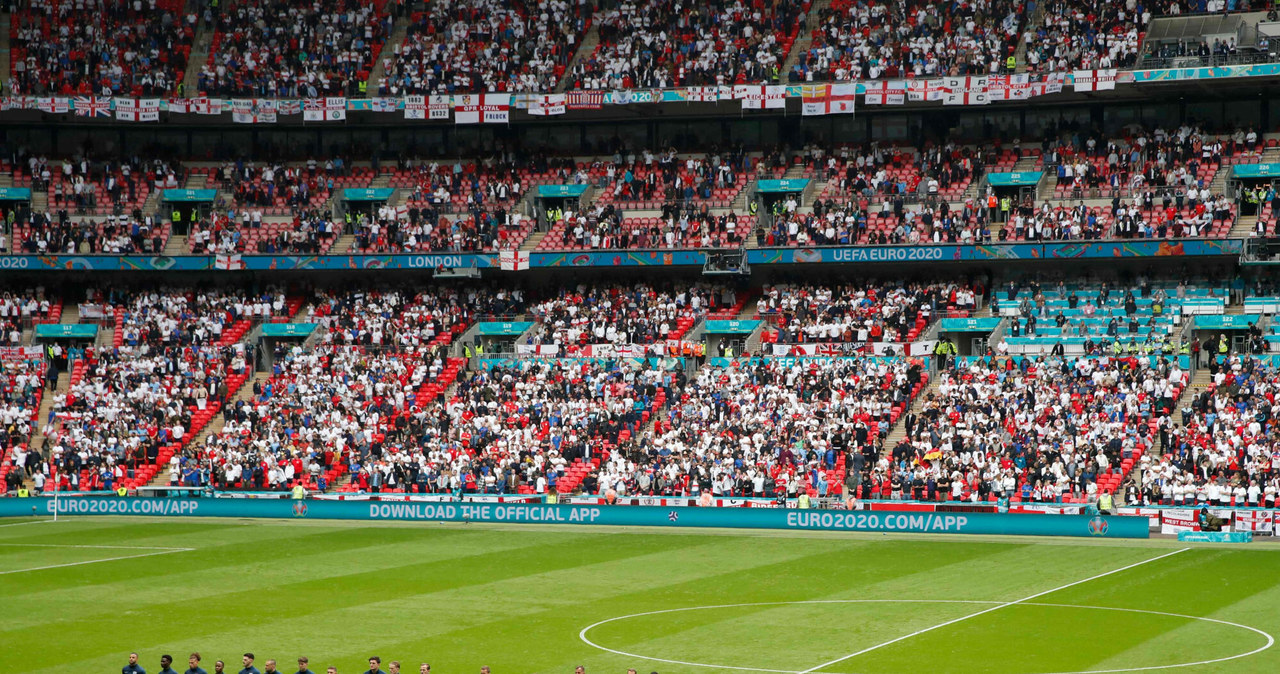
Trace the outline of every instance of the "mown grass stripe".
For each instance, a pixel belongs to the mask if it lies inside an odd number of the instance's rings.
[[[627,537],[619,537],[612,545],[583,549],[580,556],[557,555],[565,549],[566,537],[545,538],[531,537],[535,544],[516,551],[508,550],[420,563],[410,561],[392,570],[360,570],[335,577],[294,582],[267,588],[236,589],[206,600],[205,608],[196,607],[179,597],[170,602],[133,607],[115,615],[99,615],[71,621],[54,630],[39,626],[1,632],[0,641],[15,644],[0,655],[0,671],[6,671],[5,663],[40,663],[51,654],[89,645],[88,635],[113,635],[122,623],[148,626],[144,643],[198,643],[207,635],[238,628],[262,626],[264,635],[271,634],[268,628],[286,614],[293,617],[314,616],[339,607],[366,604],[424,588],[441,589],[485,583],[495,578],[524,576],[550,568],[570,568],[600,560],[634,556],[650,549],[671,549],[698,544],[699,540],[670,538],[644,542],[645,549]],[[542,569],[518,563],[522,556],[542,562]],[[305,567],[299,567],[299,575],[306,575]],[[105,652],[107,644],[97,643]]]

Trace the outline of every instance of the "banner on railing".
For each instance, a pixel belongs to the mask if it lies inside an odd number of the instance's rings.
[[[504,250],[499,252],[500,269],[508,271],[520,271],[529,269],[530,255],[529,251],[509,250]]]
[[[772,356],[852,356],[861,355],[894,356],[914,356],[931,355],[938,340],[926,340],[913,343],[879,342],[857,342],[778,344],[772,344]]]
[[[1188,509],[1161,510],[1161,521],[1160,530],[1162,534],[1174,534],[1184,531],[1200,531],[1200,527],[1197,521],[1196,511]]]
[[[529,110],[531,114],[559,114],[560,110],[592,110],[614,105],[739,101],[743,109],[784,109],[787,98],[802,98],[808,114],[834,114],[852,110],[852,100],[845,101],[846,94],[863,95],[865,105],[897,105],[909,101],[940,102],[955,105],[984,105],[990,102],[1027,100],[1036,96],[1060,94],[1068,87],[1079,92],[1106,91],[1119,85],[1245,77],[1273,77],[1280,74],[1280,62],[1209,67],[1136,70],[1099,69],[1033,74],[944,77],[926,79],[772,85],[700,86],[682,88],[521,94],[519,98],[500,93],[364,98],[274,99],[278,116],[305,114],[305,121],[344,121],[348,112],[403,113],[407,120],[446,120],[452,107],[463,113],[457,123],[508,123],[510,108]],[[158,121],[158,113],[216,115],[233,112],[233,101],[207,97],[158,99],[94,97],[7,96],[0,99],[0,110],[37,110],[51,114],[74,112],[77,116],[133,122]],[[268,123],[262,115],[256,115],[256,123]]]
[[[1274,532],[1274,511],[1256,510],[1236,510],[1232,526],[1233,531],[1244,531],[1269,534]]]

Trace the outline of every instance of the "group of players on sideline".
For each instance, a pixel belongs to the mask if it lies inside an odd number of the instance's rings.
[[[260,671],[255,665],[256,656],[249,651],[242,655],[242,667],[237,674],[273,674],[284,671],[277,668],[277,660],[268,658]],[[400,674],[402,670],[400,661],[390,661],[384,670],[380,656],[368,657],[368,669],[363,674]],[[207,670],[201,667],[202,655],[198,652],[192,652],[188,657],[188,668],[184,670],[185,674],[208,674]],[[147,674],[145,669],[139,664],[139,654],[133,651],[129,656],[128,664],[122,668],[122,674]],[[178,670],[173,669],[173,656],[166,654],[161,656],[159,674],[178,674]],[[301,655],[297,660],[297,674],[318,674],[310,667],[309,658]],[[214,674],[228,672],[225,661],[217,659],[214,663]],[[419,674],[429,674],[432,670],[430,663],[423,662],[419,666]],[[339,674],[336,666],[331,665],[325,668],[326,674]],[[482,665],[479,670],[480,674],[491,674],[491,667]],[[574,669],[574,674],[585,674],[585,668],[580,665]],[[637,669],[629,668],[626,674],[637,674]]]

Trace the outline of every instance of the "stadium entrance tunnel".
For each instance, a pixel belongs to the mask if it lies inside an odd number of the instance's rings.
[[[1007,605],[1005,601],[909,599],[840,599],[736,604],[660,609],[602,620],[583,628],[579,637],[590,646],[621,657],[630,667],[638,659],[675,666],[674,671],[775,672],[785,674],[885,674],[908,671],[952,672],[1095,673],[1188,667],[1221,663],[1223,667],[1247,667],[1248,658],[1271,647],[1275,639],[1257,628],[1224,620],[1143,609],[1033,602]]]

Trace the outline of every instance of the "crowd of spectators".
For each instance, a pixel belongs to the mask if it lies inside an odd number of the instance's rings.
[[[126,254],[141,253],[158,254],[163,252],[170,233],[169,222],[158,222],[154,217],[106,216],[101,220],[91,217],[71,218],[64,209],[56,217],[48,213],[32,213],[26,223],[13,225],[14,252],[33,254]]]
[[[984,500],[1003,496],[1023,502],[1058,502],[1095,499],[1103,489],[1114,491],[1135,463],[1158,442],[1157,428],[1170,414],[1190,376],[1174,360],[1132,357],[1116,358],[1001,358],[988,356],[959,362],[943,374],[936,394],[930,394],[906,423],[907,437],[882,458],[874,478],[889,495],[918,497],[930,500]]]
[[[1135,502],[1188,507],[1206,505],[1247,507],[1275,506],[1278,486],[1274,458],[1277,445],[1274,412],[1274,398],[1280,374],[1272,360],[1233,354],[1222,361],[1214,360],[1211,384],[1207,388],[1195,392],[1188,404],[1179,411],[1180,416],[1160,426],[1160,453],[1144,456],[1140,463],[1141,475],[1128,484]]]
[[[1086,69],[1132,68],[1140,55],[1142,37],[1154,16],[1180,13],[1180,4],[1175,0],[1158,0],[1148,3],[1109,3],[1098,0],[1050,0],[1044,4],[1040,25],[1028,25],[1023,36],[1026,46],[1026,58],[1028,69],[1034,72],[1058,72]]]
[[[450,342],[480,317],[487,316],[508,318],[524,312],[524,292],[519,289],[476,287],[457,288],[439,286],[426,289],[391,288],[352,291],[318,289],[312,299],[306,322],[317,323],[325,332],[321,340],[326,344],[367,346],[381,348],[410,348]]]
[[[328,252],[341,233],[341,226],[327,212],[322,213],[317,209],[301,210],[286,222],[276,218],[264,220],[261,209],[246,207],[237,210],[215,211],[191,224],[187,240],[189,252],[196,254],[230,254],[251,253],[274,254],[278,253],[315,255]]]
[[[52,163],[43,155],[28,154],[15,164],[14,184],[47,194],[49,207],[61,211],[73,211],[78,214],[95,213],[110,213],[117,216],[132,213],[140,219],[139,211],[152,191],[179,187],[179,168],[162,159],[144,160],[136,155],[119,161],[94,161],[85,156],[67,157]]]
[[[653,286],[641,283],[630,286],[605,284],[564,288],[546,300],[532,304],[528,311],[539,323],[527,338],[527,343],[535,345],[557,345],[564,349],[592,344],[646,345],[679,338],[703,315],[735,306],[738,302],[738,293],[726,286],[700,284]]]
[[[948,283],[934,284],[906,283],[868,283],[832,286],[822,285],[772,285],[764,288],[756,306],[758,316],[770,322],[770,333],[764,338],[766,342],[783,344],[836,342],[845,343],[894,342],[913,341],[934,318],[954,312],[967,316],[976,310],[985,291],[981,284]]]
[[[109,490],[136,479],[144,482],[158,470],[157,463],[196,434],[230,392],[229,379],[242,380],[249,368],[243,348],[203,346],[141,346],[87,351],[85,361],[73,372],[69,390],[55,399],[51,422],[44,430],[42,474],[61,489]]]
[[[448,403],[437,435],[428,442],[427,482],[448,480],[450,487],[488,493],[521,492],[545,493],[571,490],[579,480],[586,493],[600,493],[616,487],[606,475],[570,473],[567,469],[573,464],[595,465],[603,455],[617,461],[640,450],[637,444],[640,429],[683,378],[683,373],[666,370],[652,362],[592,361],[542,361],[526,360],[476,373],[459,382],[457,393]]]
[[[6,489],[26,476],[27,454],[32,434],[38,423],[37,415],[42,397],[45,393],[46,361],[41,358],[17,358],[0,358],[0,485]]]
[[[59,95],[159,97],[174,91],[183,80],[193,41],[197,16],[185,13],[183,0],[76,0],[31,0],[10,14],[10,67],[9,92],[27,95]]]
[[[868,3],[851,0],[836,0],[819,14],[810,49],[801,55],[788,76],[791,82],[871,80],[883,78],[931,77],[996,74],[1006,72],[1006,59],[1016,51],[1024,4],[1016,0],[984,0],[961,3],[934,3],[910,0],[887,3]]]
[[[198,75],[199,92],[213,96],[318,98],[328,96],[353,96],[360,92],[390,31],[391,21],[384,0],[361,2],[354,0],[269,0],[255,3],[242,0],[220,10],[208,62]]]
[[[727,85],[780,81],[780,69],[797,35],[809,4],[800,0],[780,0],[767,6],[732,0],[714,0],[693,5],[667,0],[630,0],[598,15],[600,42],[592,56],[573,66],[566,78],[573,89],[630,89],[704,85]]]
[[[385,74],[378,91],[382,95],[473,93],[494,92],[549,92],[554,90],[590,25],[592,4],[572,0],[526,0],[519,2],[504,2],[497,0],[462,0],[454,3],[427,3],[426,11],[413,14],[404,43],[392,45],[382,58]]]
[[[294,346],[275,361],[271,378],[262,384],[255,383],[251,399],[230,404],[222,410],[225,424],[221,432],[207,436],[205,444],[189,447],[184,457],[213,465],[213,483],[221,489],[279,490],[300,483],[311,489],[325,489],[329,481],[349,470],[378,470],[377,464],[407,449],[407,420],[412,419],[416,428],[427,418],[417,405],[415,393],[426,381],[438,379],[446,366],[442,349],[418,347],[394,351],[367,350],[359,347],[329,347],[306,349]]]
[[[298,305],[288,300],[281,289],[270,287],[256,293],[233,289],[227,290],[161,287],[154,290],[128,292],[115,299],[119,321],[116,327],[117,346],[164,348],[225,346],[239,339],[249,323],[270,321],[274,318],[287,319]]]
[[[673,148],[658,152],[645,150],[638,154],[631,152],[617,154],[597,172],[602,174],[604,188],[596,201],[603,203],[661,202],[667,204],[695,201],[726,207],[746,184],[751,170],[757,165],[757,161],[746,153],[742,145],[721,151],[716,149],[700,155],[693,153],[682,156]]]
[[[441,213],[433,208],[405,208],[403,215],[394,206],[377,208],[375,217],[366,218],[361,213],[353,224],[354,242],[351,249],[362,252],[475,252],[517,248],[533,227],[533,220],[501,207],[491,210],[475,205],[466,213]]]
[[[889,358],[740,361],[727,367],[704,367],[684,387],[631,462],[624,462],[622,457],[602,466],[601,485],[627,493],[697,496],[705,492],[715,496],[795,497],[802,492],[821,497],[840,494],[847,478],[856,486],[857,478],[879,448],[888,429],[927,379],[920,361]]]
[[[1141,130],[1122,139],[1106,139],[1094,134],[1084,138],[1074,136],[1064,142],[1050,143],[1043,158],[1044,165],[1056,171],[1057,185],[1055,193],[1061,195],[1077,193],[1083,190],[1103,190],[1108,193],[1138,194],[1146,190],[1171,188],[1171,190],[1207,189],[1225,158],[1257,150],[1257,134],[1251,130],[1253,142],[1244,139],[1238,144],[1232,139],[1225,143],[1194,126],[1184,125],[1170,133],[1161,128],[1150,131]]]
[[[347,177],[365,175],[362,171],[351,169],[340,156],[321,163],[313,159],[302,165],[288,165],[278,162],[260,164],[250,161],[225,162],[221,167],[210,172],[215,184],[225,191],[239,205],[257,209],[284,210],[295,213],[305,209],[323,206],[337,185],[348,183]]]

